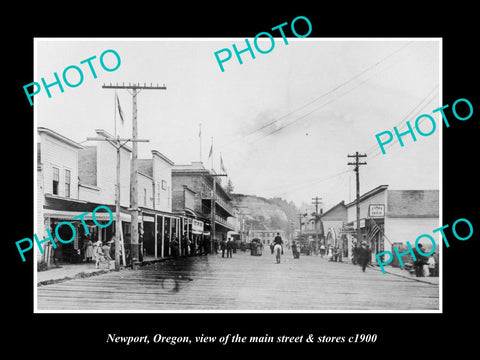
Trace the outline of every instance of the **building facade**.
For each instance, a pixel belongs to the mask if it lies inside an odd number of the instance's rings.
[[[82,199],[80,195],[80,187],[78,166],[80,153],[85,147],[50,129],[38,126],[37,161],[37,209],[36,232],[39,239],[44,239],[48,237],[47,228],[55,239],[55,249],[50,241],[43,243],[43,253],[37,248],[37,262],[45,261],[48,265],[55,252],[55,258],[60,261],[81,262],[81,250],[83,246],[85,231],[80,219],[73,221],[74,217],[86,212],[91,212],[83,218],[87,226],[94,233],[98,227],[94,226],[92,213],[97,204]],[[102,222],[110,219],[107,213],[98,213],[96,218]],[[74,227],[74,233],[69,226],[56,226],[65,221],[70,222]],[[73,239],[66,244],[57,240],[56,232],[62,240]]]
[[[324,233],[323,243],[327,247],[339,248],[343,258],[348,258],[348,248],[349,250],[348,240],[344,231],[344,226],[347,221],[347,209],[343,201],[320,215],[320,220]]]
[[[235,231],[234,225],[228,219],[235,216],[232,206],[232,199],[213,172],[206,169],[201,162],[193,162],[188,165],[175,165],[172,170],[173,198],[173,211],[186,217],[191,220],[196,220],[198,224],[202,223],[204,230],[203,234],[206,240],[219,243],[222,239],[226,240],[229,232]],[[214,223],[215,229],[215,239],[210,238],[212,231],[212,196],[215,200],[215,219]],[[213,193],[214,182],[215,180],[215,195]]]
[[[386,250],[393,251],[393,245],[400,250],[406,247],[406,242],[414,242],[419,235],[431,233],[435,229],[439,227],[439,190],[389,190],[387,185],[381,185],[360,196],[360,215],[361,241],[366,241],[372,253],[372,264],[377,262],[375,255]],[[347,222],[344,227],[348,239],[349,251],[357,244],[356,233],[356,200],[347,205]],[[432,245],[426,241],[425,245],[428,250]],[[391,265],[399,265],[394,260]]]

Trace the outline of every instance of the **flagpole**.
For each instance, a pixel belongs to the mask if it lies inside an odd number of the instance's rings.
[[[211,158],[211,166],[212,172],[214,168],[213,167],[213,162],[214,164],[213,157],[214,159],[213,152],[213,137],[212,135],[211,142],[212,155]]]
[[[201,122],[199,125],[199,148],[200,162],[202,162],[202,150],[201,133]]]
[[[114,98],[114,135],[115,139],[117,137],[116,122],[116,116],[117,110],[116,108],[117,94],[115,89]]]

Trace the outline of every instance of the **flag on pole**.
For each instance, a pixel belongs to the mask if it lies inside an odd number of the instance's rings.
[[[116,95],[117,104],[119,113],[122,123],[122,124],[124,123],[124,119],[123,112],[121,108],[119,100],[118,95]]]
[[[226,172],[226,170],[224,166],[223,161],[221,154],[220,155],[220,165],[221,169],[225,174]]]
[[[209,154],[208,158],[210,159],[211,155],[212,157],[213,149],[213,143],[212,143]]]

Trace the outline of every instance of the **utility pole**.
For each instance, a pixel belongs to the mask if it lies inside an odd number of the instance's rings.
[[[368,163],[364,162],[359,162],[359,158],[362,157],[367,157],[367,155],[365,154],[359,154],[358,151],[353,155],[348,154],[347,157],[354,158],[355,158],[355,163],[349,162],[348,161],[348,165],[353,165],[355,166],[354,170],[356,173],[356,215],[357,237],[357,241],[360,242],[361,240],[360,217],[360,206],[359,202],[360,194],[359,171],[359,165],[365,165]]]
[[[302,232],[302,218],[303,214],[297,214],[299,218],[300,233],[299,234],[301,238]]]
[[[322,199],[317,196],[314,198],[312,198],[313,202],[311,203],[315,205],[315,239],[318,247],[319,238],[318,235],[318,228],[317,224],[319,219],[318,218],[319,214],[318,213],[318,205],[322,203],[321,202]]]
[[[120,237],[122,233],[121,227],[120,206],[120,149],[133,139],[127,139],[121,138],[117,136],[117,138],[97,138],[87,137],[87,140],[92,141],[106,141],[115,147],[117,152],[116,167],[116,201],[116,219],[115,242],[115,270],[118,271],[120,270]],[[147,142],[150,140],[140,139],[136,139],[135,142]],[[122,253],[123,257],[123,263],[125,267],[125,253],[124,249]],[[122,246],[123,244],[123,238],[122,240]]]
[[[138,178],[137,174],[138,170],[137,156],[138,158],[137,147],[137,96],[140,90],[149,89],[166,90],[165,85],[161,86],[155,85],[157,86],[135,83],[126,85],[122,84],[123,85],[103,85],[102,88],[111,89],[127,89],[132,96],[132,155],[131,162],[130,185],[130,197],[131,219],[131,251],[132,267],[136,267],[139,258],[138,223]]]
[[[216,208],[216,181],[215,177],[226,176],[228,175],[224,174],[213,174],[213,173],[209,175],[212,176],[213,184],[213,189],[211,201],[211,246],[210,250],[211,252],[214,248],[214,241],[216,234],[215,228]]]

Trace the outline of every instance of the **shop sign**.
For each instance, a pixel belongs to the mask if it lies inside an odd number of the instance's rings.
[[[192,219],[192,232],[196,234],[199,234],[203,233],[204,228],[204,224],[203,222],[198,220]]]
[[[368,211],[368,215],[370,218],[375,217],[384,217],[385,215],[385,205],[383,204],[370,204],[369,207]]]

